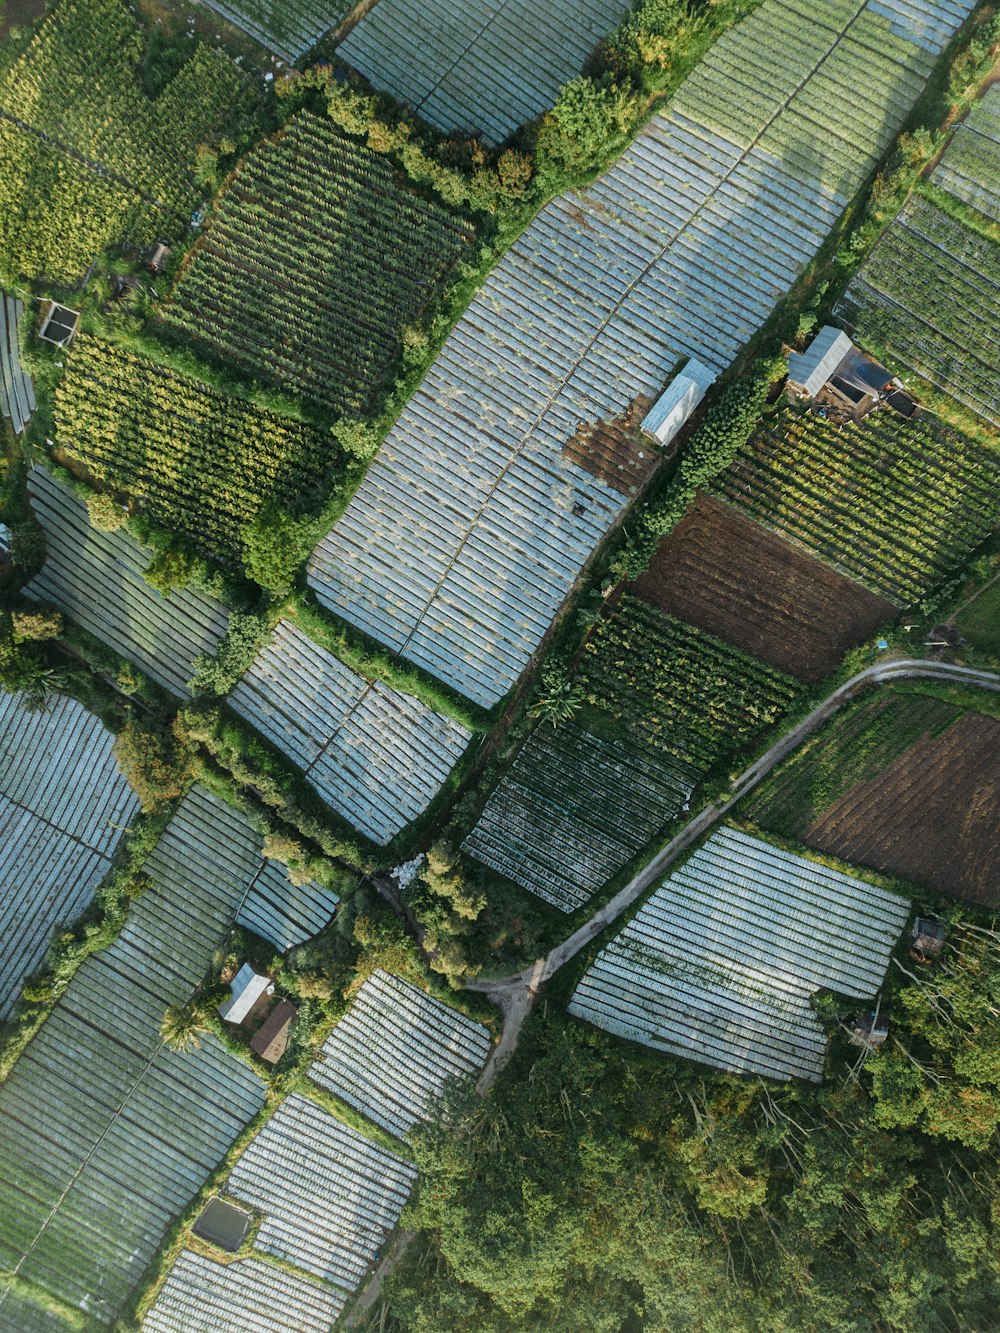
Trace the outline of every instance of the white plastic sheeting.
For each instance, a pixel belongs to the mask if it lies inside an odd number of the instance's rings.
[[[908,900],[729,827],[717,831],[683,866],[672,872],[619,935],[604,948],[578,984],[569,1011],[607,1030],[657,1049],[739,1073],[821,1079],[826,1036],[808,1001],[821,988],[862,999],[872,998],[881,983],[893,947],[910,913]]]
[[[313,1282],[255,1258],[222,1265],[186,1249],[177,1258],[159,1294],[142,1323],[144,1333],[327,1333],[347,1300],[342,1290]]]

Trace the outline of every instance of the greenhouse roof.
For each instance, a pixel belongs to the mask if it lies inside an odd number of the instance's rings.
[[[815,338],[804,353],[790,353],[788,357],[789,381],[793,384],[801,387],[808,396],[812,397],[820,390],[852,348],[851,340],[845,332],[833,326],[825,326]]]

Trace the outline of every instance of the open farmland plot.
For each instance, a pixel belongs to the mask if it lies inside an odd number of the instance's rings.
[[[488,800],[480,818],[462,848],[480,862],[567,913],[581,906],[685,806],[696,779],[679,761],[667,762],[654,748],[623,737],[614,740],[596,735],[569,721],[555,729],[539,724]]]
[[[241,1156],[228,1179],[227,1193],[264,1213],[264,1219],[256,1239],[255,1247],[351,1292],[360,1281],[389,1233],[394,1229],[416,1177],[416,1168],[347,1127],[300,1093],[291,1094]]]
[[[620,420],[639,396],[655,397],[681,361],[692,355],[716,374],[727,368],[812,258],[895,134],[923,86],[933,60],[926,49],[899,36],[886,18],[860,2],[825,6],[770,0],[722,37],[609,171],[588,189],[552,200],[498,262],[397,421],[343,517],[312,553],[308,580],[325,607],[482,705],[494,705],[516,682],[594,549],[623,511],[627,498],[571,461],[563,451],[582,425]],[[927,12],[953,15],[954,4],[930,3]]]
[[[953,138],[931,178],[934,183],[996,222],[1000,222],[1000,86],[994,85],[973,108],[966,119],[956,127]]]
[[[29,598],[58,606],[67,616],[117,652],[135,662],[152,679],[175,695],[187,697],[195,660],[201,654],[213,655],[227,630],[228,614],[220,603],[194,588],[175,589],[168,597],[160,593],[141,577],[153,555],[124,531],[100,532],[90,527],[86,505],[44,468],[36,466],[29,473],[28,488],[34,512],[47,537],[46,564],[23,590]]]
[[[995,371],[1000,358],[1000,341],[995,314],[1000,304],[1000,244],[963,224],[922,197],[909,200],[899,217],[884,233],[847,290],[838,308],[853,324],[860,339],[885,348],[889,355],[948,393],[995,426],[1000,424],[1000,382]]]
[[[730,1071],[779,1078],[821,1079],[826,1035],[808,1003],[820,988],[865,1000],[873,996],[882,982],[890,953],[907,919],[910,904],[902,898],[726,826],[717,832],[681,867],[673,871],[620,934],[604,948],[578,984],[569,1011],[606,1030],[654,1048]]]
[[[632,735],[677,760],[687,771],[703,774],[730,752],[776,721],[795,701],[801,689],[796,682],[740,651],[663,613],[632,596],[626,594],[608,619],[602,621],[587,643],[578,672],[588,702],[621,721]]]
[[[423,991],[380,969],[365,982],[345,1016],[337,1023],[308,1073],[312,1079],[401,1139],[429,1113],[431,1100],[443,1093],[450,1080],[476,1076],[482,1069],[492,1044],[488,1029]]]
[[[715,488],[719,495],[751,518],[796,543],[897,606],[911,605],[968,556],[1000,520],[1000,457],[928,416],[909,423],[885,410],[856,423],[839,423],[790,407],[766,419]]]
[[[335,915],[340,900],[334,892],[312,881],[302,884],[292,884],[285,866],[271,860],[265,860],[237,914],[237,923],[270,942],[282,953],[302,944],[327,926]]]
[[[302,494],[323,483],[337,454],[330,440],[310,427],[279,417],[99,339],[83,336],[76,341],[55,397],[58,458],[71,468],[83,468],[83,477],[127,498],[159,526],[187,537],[202,554],[233,567],[243,557],[245,529],[270,505],[293,510]]]
[[[293,63],[308,52],[325,33],[336,26],[354,7],[354,0],[202,0],[208,7],[288,62]]]
[[[227,1264],[217,1263],[201,1254],[183,1250],[175,1262],[164,1285],[142,1323],[143,1333],[327,1333],[346,1301],[342,1293],[255,1258]]]
[[[417,109],[422,117],[443,131],[478,130],[488,142],[499,143],[517,128],[550,108],[562,84],[579,72],[593,49],[628,12],[627,0],[470,0],[425,0],[417,6],[406,0],[379,0],[339,47],[337,54],[379,88]]]
[[[922,737],[879,775],[857,783],[802,834],[809,846],[931,887],[937,891],[995,907],[1000,901],[1000,721],[972,713],[961,718],[940,735]]]
[[[786,673],[804,681],[816,682],[831,672],[849,649],[868,638],[879,624],[896,615],[894,605],[843,576],[709,496],[699,495],[685,519],[663,539],[649,568],[633,585],[634,593],[645,602],[706,631]]]
[[[426,809],[472,738],[466,729],[411,697],[378,682],[367,682],[287,620],[282,620],[247,672],[228,697],[229,706],[299,766],[322,799],[369,838],[383,845]]]
[[[162,315],[165,327],[178,333],[185,342],[257,380],[290,390],[339,415],[361,415],[373,409],[398,360],[403,327],[414,322],[437,293],[471,236],[444,208],[420,199],[402,183],[386,159],[342,136],[329,123],[304,113],[248,155],[218,201],[211,222]]]
[[[16,1064],[0,1095],[5,1150],[0,1160],[0,1187],[6,1204],[0,1217],[0,1250],[6,1266],[53,1297],[109,1322],[127,1301],[170,1226],[263,1102],[263,1084],[211,1035],[194,1052],[174,1053],[161,1044],[160,1024],[167,1007],[187,1001],[221,943],[260,864],[260,838],[241,815],[203,789],[195,788],[185,799],[143,867],[151,886],[132,906],[123,933],[108,949],[85,960],[53,1013]]]
[[[22,696],[0,692],[0,1020],[8,1016],[24,981],[43,959],[55,926],[77,917],[90,903],[95,887],[106,874],[123,831],[138,812],[138,802],[111,753],[115,738],[98,719],[72,698],[54,695],[43,712],[27,709]]]
[[[30,45],[0,81],[0,269],[33,278],[43,276],[74,283],[108,242],[127,236],[139,244],[153,240],[160,228],[177,229],[198,200],[191,176],[199,143],[216,144],[230,121],[247,103],[246,85],[237,67],[219,51],[201,46],[154,102],[142,94],[138,83],[143,50],[141,32],[128,7],[119,0],[59,0],[39,27]]]

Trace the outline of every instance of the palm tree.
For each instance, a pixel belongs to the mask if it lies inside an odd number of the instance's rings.
[[[201,1035],[209,1030],[206,1015],[201,1005],[192,1000],[187,1003],[171,1006],[165,1011],[160,1027],[161,1037],[169,1049],[176,1052],[190,1052],[199,1048],[201,1043]]]

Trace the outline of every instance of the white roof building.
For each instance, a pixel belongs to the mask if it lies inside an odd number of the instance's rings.
[[[840,363],[851,350],[853,345],[847,333],[833,326],[824,326],[804,353],[792,353],[788,355],[789,385],[807,397],[815,396],[835,371]]]
[[[690,417],[717,376],[715,372],[694,358],[689,358],[683,371],[676,375],[648,412],[641,424],[641,429],[655,437],[662,447],[667,445]]]
[[[243,1021],[261,995],[273,993],[274,987],[268,974],[260,974],[247,962],[239,970],[230,984],[232,993],[231,998],[218,1007],[218,1013],[223,1020],[236,1024]]]

